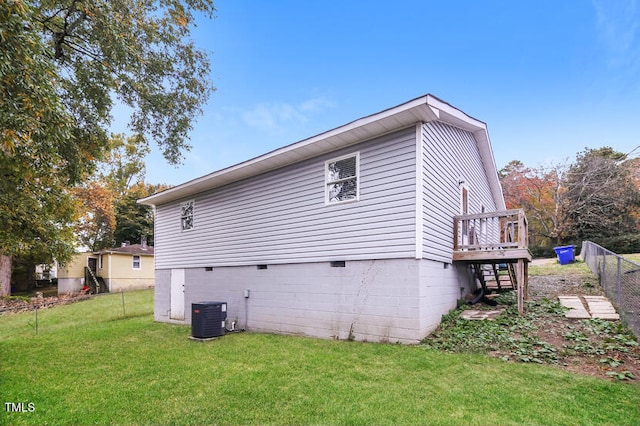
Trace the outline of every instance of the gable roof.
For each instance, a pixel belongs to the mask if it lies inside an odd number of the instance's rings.
[[[95,254],[119,254],[142,255],[154,255],[154,247],[152,246],[137,244],[127,244],[127,245],[119,247],[104,249],[94,253]]]
[[[310,158],[345,147],[422,122],[439,121],[468,131],[474,134],[493,196],[499,210],[506,209],[502,191],[488,134],[486,124],[468,115],[456,108],[432,95],[428,94],[399,105],[359,119],[320,134],[280,148],[254,158],[192,180],[139,200],[138,203],[155,206],[190,197],[195,194],[283,167]]]

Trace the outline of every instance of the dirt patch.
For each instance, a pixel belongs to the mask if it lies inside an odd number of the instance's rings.
[[[86,294],[79,294],[67,294],[56,296],[51,296],[45,297],[37,295],[36,297],[0,297],[0,315],[6,315],[15,313],[35,310],[36,308],[41,309],[45,309],[50,307],[63,305],[89,299],[91,297]]]
[[[635,377],[635,381],[640,381],[640,347],[631,343],[637,340],[620,321],[569,319],[560,314],[549,318],[541,318],[534,333],[539,339],[552,345],[559,352],[558,366],[575,373],[601,377],[608,377],[627,380]],[[531,300],[548,299],[554,302],[559,295],[594,296],[605,296],[595,277],[581,275],[567,275],[563,276],[532,276],[529,281],[529,294]]]
[[[439,329],[424,341],[427,346],[453,352],[467,352],[484,353],[506,361],[548,364],[575,373],[609,379],[640,382],[640,347],[637,340],[629,330],[618,320],[613,321],[596,319],[582,320],[566,318],[564,314],[567,310],[558,303],[557,295],[571,295],[580,296],[591,295],[604,296],[596,278],[578,274],[558,276],[531,276],[529,282],[529,299],[525,306],[525,315],[519,316],[514,306],[515,298],[513,292],[498,297],[499,307],[480,304],[465,306],[445,316]],[[466,309],[492,311],[504,306],[505,312],[494,320],[470,321],[462,319],[461,312]]]
[[[534,300],[543,298],[552,299],[556,299],[560,295],[584,295],[605,296],[595,277],[580,275],[568,275],[560,276],[531,276],[529,279],[529,297]]]

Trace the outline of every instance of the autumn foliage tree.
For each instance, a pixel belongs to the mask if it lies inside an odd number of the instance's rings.
[[[529,222],[529,233],[531,245],[545,247],[560,243],[564,237],[565,224],[563,202],[563,196],[564,188],[562,184],[562,179],[564,172],[563,166],[556,166],[549,169],[532,169],[527,167],[521,162],[516,160],[511,162],[500,171],[500,176],[507,208],[524,208]]]
[[[166,188],[166,185],[154,185],[145,183],[145,157],[149,151],[148,147],[140,142],[138,137],[134,136],[127,137],[123,134],[112,134],[109,143],[109,149],[101,161],[97,163],[97,170],[87,181],[73,190],[80,217],[76,223],[76,232],[80,245],[94,251],[119,245],[124,242],[136,243],[144,239],[152,244],[153,238],[153,212],[150,206],[138,204],[137,200]]]
[[[95,170],[95,164],[108,149],[112,109],[117,102],[131,108],[129,128],[141,145],[156,142],[169,163],[177,164],[188,147],[188,133],[213,89],[208,77],[210,65],[206,55],[195,47],[189,34],[195,23],[195,12],[210,18],[215,10],[210,0],[44,0],[40,1],[0,0],[0,295],[9,295],[12,257],[40,253],[44,262],[55,258],[63,262],[73,251],[73,225],[76,213],[71,197],[72,189]]]
[[[554,246],[568,244],[578,244],[585,240],[591,240],[614,250],[626,251],[634,244],[640,248],[640,236],[638,232],[638,212],[640,208],[640,187],[638,183],[638,174],[635,160],[628,160],[624,154],[614,151],[610,146],[598,149],[587,149],[577,154],[574,163],[534,169],[525,167],[521,161],[512,161],[499,172],[508,208],[523,208],[529,220],[530,241],[534,249],[547,250]]]
[[[110,247],[113,243],[113,236],[116,225],[116,218],[114,204],[115,200],[113,191],[106,186],[98,182],[90,182],[87,184],[74,188],[73,192],[79,214],[76,224],[75,230],[78,242],[81,246],[93,251],[99,250]]]

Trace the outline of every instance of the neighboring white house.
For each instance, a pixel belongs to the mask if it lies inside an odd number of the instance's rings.
[[[455,308],[457,301],[476,287],[469,265],[453,261],[454,215],[506,210],[486,125],[432,95],[426,95],[164,191],[138,201],[155,207],[155,320],[190,323],[191,303],[220,300],[228,303],[227,318],[246,329],[329,338],[411,343],[418,342],[438,326],[442,315]]]

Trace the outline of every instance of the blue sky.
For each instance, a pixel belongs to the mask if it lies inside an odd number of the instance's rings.
[[[500,0],[397,1],[357,0],[299,1],[217,0],[215,20],[201,19],[193,35],[198,46],[211,54],[213,84],[217,87],[190,137],[193,149],[185,154],[184,164],[176,168],[167,164],[155,150],[147,159],[147,182],[177,184],[248,159],[425,94],[430,93],[487,124],[498,169],[515,158],[532,167],[572,160],[581,149],[608,146],[627,153],[640,144],[640,0]]]

